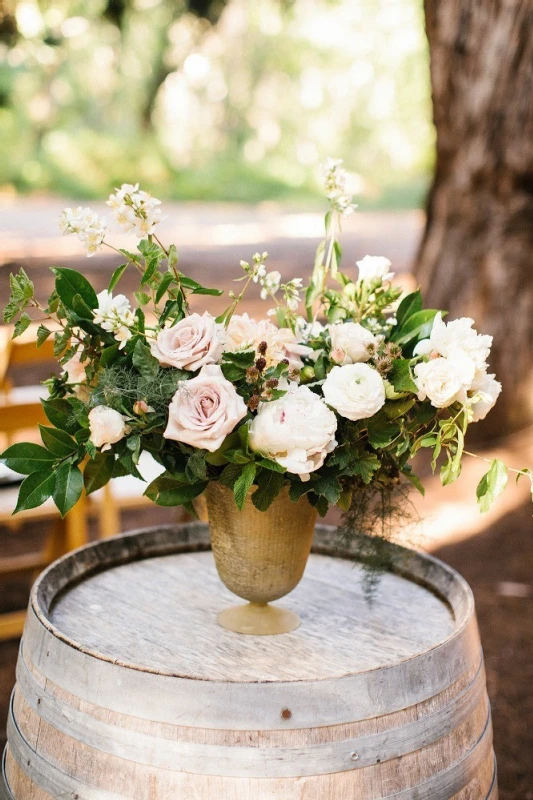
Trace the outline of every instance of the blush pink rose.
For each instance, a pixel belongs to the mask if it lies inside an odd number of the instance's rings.
[[[223,344],[221,332],[221,326],[216,323],[214,318],[206,312],[202,315],[195,313],[181,320],[170,328],[165,328],[158,333],[156,340],[151,343],[151,352],[162,366],[168,366],[186,370],[195,371],[208,364],[214,364],[221,355]]]
[[[235,427],[247,414],[247,408],[243,399],[237,392],[233,384],[226,379],[219,365],[208,365],[203,367],[198,376],[188,381],[181,381],[170,404],[168,424],[163,436],[195,447],[213,452],[217,450]]]

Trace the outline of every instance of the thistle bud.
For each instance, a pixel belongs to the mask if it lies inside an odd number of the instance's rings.
[[[271,389],[276,389],[280,381],[276,378],[271,378],[266,381],[266,386]]]
[[[258,345],[257,349],[260,355],[264,356],[267,350],[267,342],[263,341]]]
[[[255,367],[250,367],[246,373],[246,383],[251,384],[256,383],[260,375],[259,370]]]
[[[253,394],[248,401],[248,407],[252,412],[257,410],[258,406],[260,402],[260,396]]]
[[[266,359],[262,356],[256,360],[255,365],[255,366],[259,372],[262,372],[265,368],[267,364]]]

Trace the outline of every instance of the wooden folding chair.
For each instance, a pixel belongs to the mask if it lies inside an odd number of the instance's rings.
[[[0,579],[6,576],[39,571],[56,558],[87,542],[86,500],[83,496],[63,520],[51,499],[39,507],[25,511],[13,518],[12,513],[15,507],[19,488],[10,486],[0,487],[0,524],[8,527],[15,531],[19,530],[24,522],[33,521],[42,521],[49,526],[44,546],[40,552],[0,557]],[[19,405],[0,400],[0,431],[10,439],[17,438],[22,431],[26,432],[35,427],[40,423],[48,424],[40,402],[26,403]],[[21,610],[16,612],[0,613],[0,640],[21,636],[26,612]]]

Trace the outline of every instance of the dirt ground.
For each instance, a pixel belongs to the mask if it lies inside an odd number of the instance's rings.
[[[492,706],[501,800],[533,800],[533,528],[530,506],[523,504],[510,508],[506,514],[468,538],[431,550],[465,576],[474,591],[487,668],[488,688]],[[243,220],[228,209],[210,211],[208,222],[209,235],[203,249],[197,244],[196,235],[182,213],[182,230],[190,236],[183,249],[182,268],[194,277],[211,285],[227,285],[227,277],[235,275],[235,264],[250,251],[268,249],[273,255],[271,266],[288,276],[307,274],[309,261],[316,243],[306,229],[300,228],[300,242],[291,237],[296,227],[311,220],[260,217],[260,227],[249,231],[251,240],[226,247],[226,240],[253,223],[253,214]],[[51,211],[47,209],[22,207],[11,210],[0,238],[0,306],[5,298],[9,268],[23,263],[45,296],[51,288],[51,274],[43,267],[52,263],[82,267],[98,289],[104,288],[114,265],[108,257],[98,257],[82,262],[63,249],[62,241],[49,236]],[[402,218],[359,215],[348,232],[350,263],[367,252],[392,256],[397,272],[408,271],[422,222],[418,216]],[[4,742],[8,700],[14,681],[18,641],[0,643],[0,747]],[[11,554],[31,549],[39,537],[39,531],[28,525],[15,534],[0,528],[0,553]],[[154,508],[123,515],[121,527],[125,530],[172,520],[172,511]],[[0,584],[0,610],[18,608],[26,603],[27,582],[19,580]],[[245,310],[258,312],[258,301],[254,298]],[[25,377],[27,382],[38,379],[35,373]],[[123,289],[132,290],[128,278]]]

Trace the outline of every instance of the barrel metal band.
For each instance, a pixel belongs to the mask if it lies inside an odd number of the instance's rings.
[[[472,682],[443,707],[408,724],[361,737],[312,745],[273,747],[255,747],[236,745],[212,745],[165,739],[156,739],[151,735],[104,722],[58,699],[52,693],[50,684],[45,693],[20,657],[17,667],[17,686],[24,700],[40,718],[65,735],[95,749],[120,758],[158,768],[205,775],[235,777],[299,777],[348,771],[382,763],[418,750],[431,744],[455,730],[468,719],[485,694],[485,675],[482,664]]]
[[[10,752],[19,766],[36,785],[54,797],[67,796],[69,792],[77,795],[78,800],[126,800],[127,795],[117,795],[100,788],[90,787],[69,776],[35,752],[25,740],[19,729],[11,711],[8,721],[8,736],[10,744]],[[438,773],[425,782],[390,795],[383,796],[382,800],[447,800],[467,785],[476,775],[479,767],[491,752],[492,744],[492,733],[489,716],[482,735],[474,747],[460,760],[444,771]],[[493,788],[486,798],[489,800],[493,795]]]

